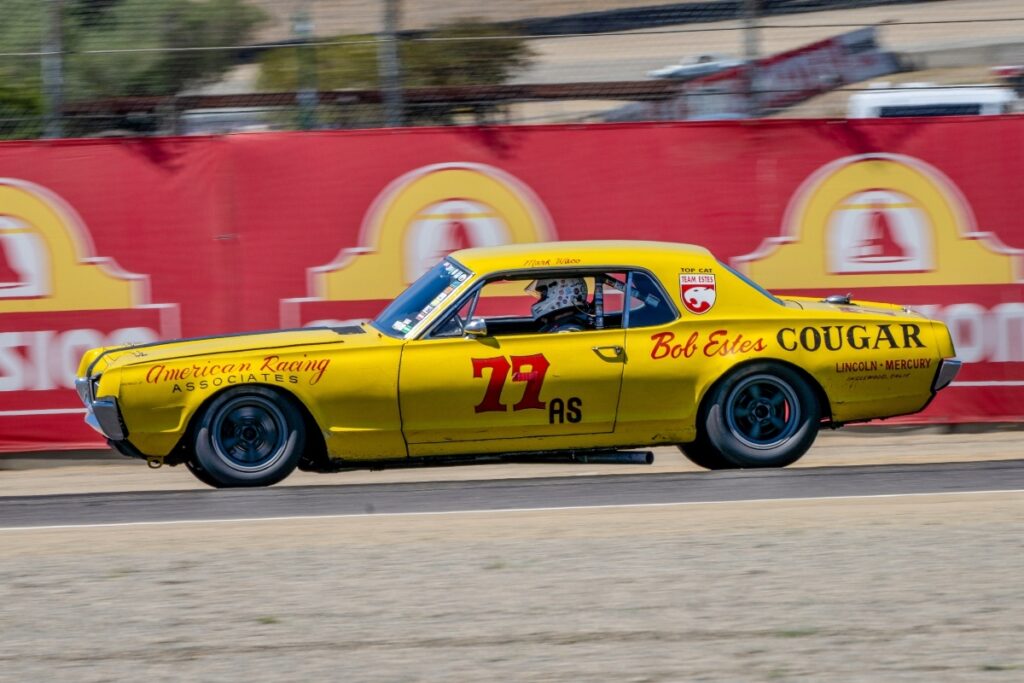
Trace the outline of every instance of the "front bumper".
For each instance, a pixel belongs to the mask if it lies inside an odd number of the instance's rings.
[[[85,422],[91,427],[111,441],[124,441],[128,435],[128,431],[124,423],[116,397],[94,397],[95,383],[93,378],[77,378],[76,383],[76,389],[86,408]]]

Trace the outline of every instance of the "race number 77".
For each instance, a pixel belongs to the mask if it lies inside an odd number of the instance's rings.
[[[545,375],[550,365],[543,353],[523,356],[476,358],[472,358],[473,378],[483,378],[485,370],[490,370],[483,399],[474,409],[476,413],[496,411],[507,411],[508,406],[501,401],[501,395],[511,370],[513,382],[522,382],[526,384],[521,399],[512,406],[513,411],[532,409],[544,409],[547,404],[539,399]]]

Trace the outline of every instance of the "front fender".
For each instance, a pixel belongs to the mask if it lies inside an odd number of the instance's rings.
[[[118,397],[133,445],[146,455],[167,455],[186,433],[190,424],[213,397],[225,391],[248,386],[265,386],[291,395],[305,407],[323,436],[329,454],[333,457],[355,458],[404,457],[406,453],[397,401],[398,371],[401,345],[389,345],[339,350],[337,346],[320,348],[270,349],[239,356],[226,355],[168,360],[157,363],[141,362],[111,371],[121,375]]]

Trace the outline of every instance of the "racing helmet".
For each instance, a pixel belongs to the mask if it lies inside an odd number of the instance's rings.
[[[561,278],[557,279],[541,279],[534,281],[526,290],[538,296],[538,301],[531,305],[531,314],[535,320],[555,312],[565,309],[583,310],[586,305],[588,293],[587,285],[583,278]]]

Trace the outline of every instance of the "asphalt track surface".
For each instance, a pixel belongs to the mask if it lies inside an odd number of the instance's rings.
[[[252,489],[170,491],[12,497],[0,497],[0,529],[126,524],[275,519],[393,514],[435,514],[459,512],[654,505],[821,498],[887,496],[1024,490],[1024,459],[989,462],[830,467],[774,470],[563,477],[503,480],[357,485],[326,485]]]

